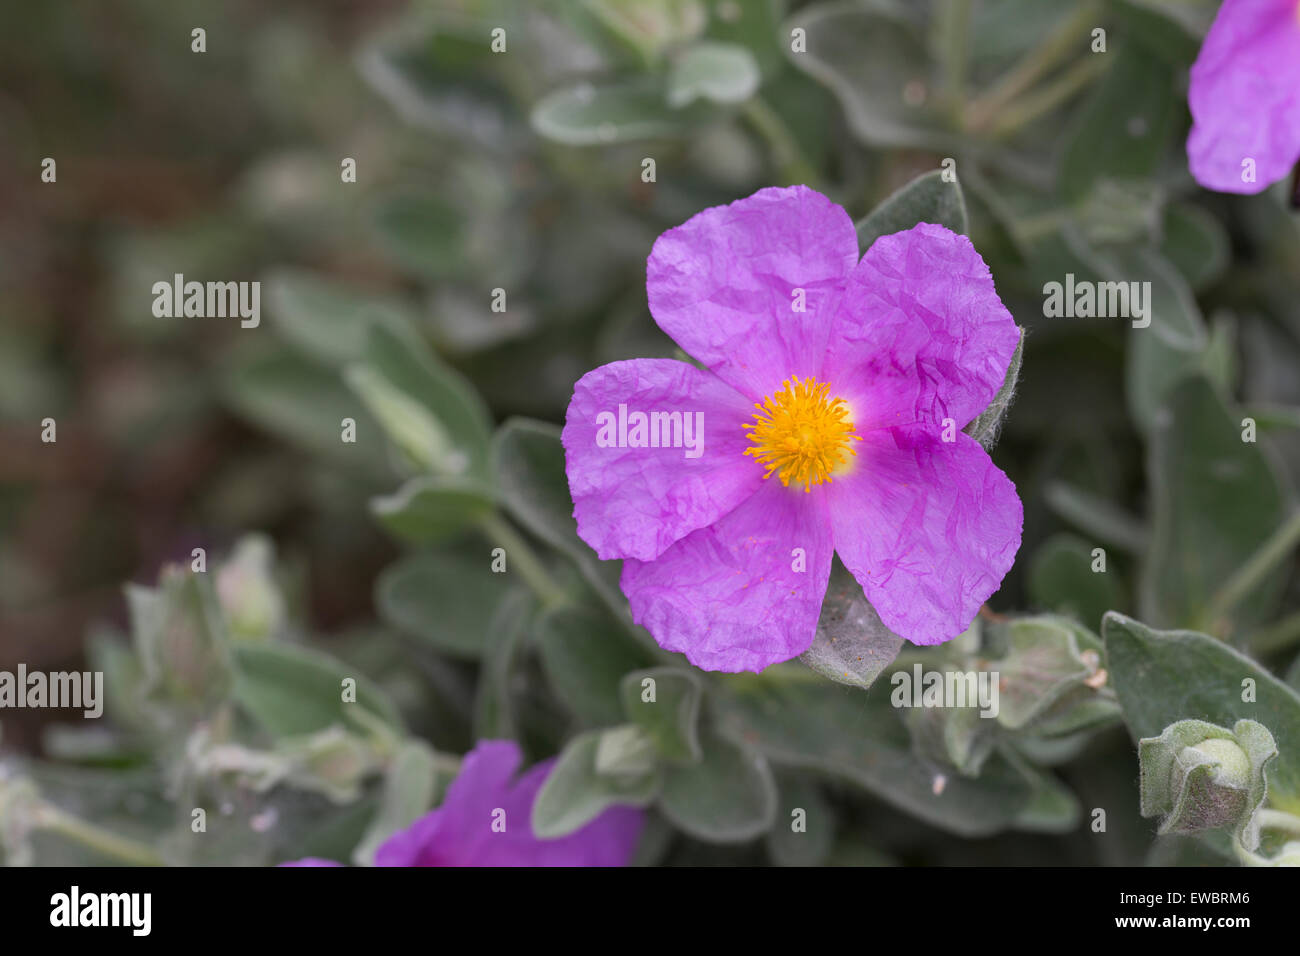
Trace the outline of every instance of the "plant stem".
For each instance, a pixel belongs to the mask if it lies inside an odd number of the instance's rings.
[[[1295,612],[1270,625],[1255,632],[1249,639],[1250,650],[1257,655],[1272,653],[1285,649],[1300,639],[1300,612]]]
[[[939,10],[937,42],[943,71],[943,86],[958,117],[965,105],[965,86],[968,58],[968,39],[971,9],[970,0],[951,0]]]
[[[512,525],[498,514],[492,513],[481,519],[481,526],[490,539],[505,550],[509,561],[513,562],[526,582],[546,607],[567,603],[567,597],[522,535],[517,532]]]
[[[1099,4],[1089,3],[1081,7],[1042,44],[1023,58],[988,91],[971,102],[965,117],[965,128],[971,131],[983,131],[992,126],[999,113],[1014,99],[1034,85],[1038,79],[1060,61],[1072,53],[1079,38],[1095,25],[1100,15]]]
[[[1099,59],[1089,58],[1080,61],[1051,83],[1034,92],[1008,105],[989,131],[991,136],[1000,137],[1010,135],[1072,97],[1106,67]]]
[[[166,863],[158,853],[146,845],[111,833],[70,814],[46,802],[39,808],[37,818],[38,826],[59,834],[107,856],[113,857],[131,865],[148,866],[162,866]]]
[[[771,149],[773,159],[782,177],[793,183],[815,185],[817,177],[813,166],[804,154],[797,139],[776,111],[759,96],[754,96],[744,104],[742,111],[744,116],[766,141]]]
[[[1233,573],[1212,598],[1207,607],[1206,617],[1212,624],[1225,616],[1287,558],[1300,541],[1300,510],[1296,510],[1273,534],[1237,571]]]

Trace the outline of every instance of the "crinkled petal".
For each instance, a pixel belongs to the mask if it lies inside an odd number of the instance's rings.
[[[827,587],[833,551],[825,496],[822,487],[807,493],[783,486],[772,477],[751,498],[711,527],[700,529],[670,547],[654,562],[627,561],[624,566],[620,585],[629,599],[635,621],[648,629],[663,648],[684,653],[694,665],[711,671],[758,671],[801,654],[811,645]]]
[[[611,808],[577,832],[556,840],[541,840],[532,833],[531,812],[537,794],[554,764],[554,760],[539,763],[516,780],[515,775],[523,756],[514,740],[481,741],[463,760],[461,770],[448,789],[444,803],[389,839],[376,851],[375,864],[383,866],[626,866],[635,850],[643,821],[643,812],[632,808]]]
[[[1204,187],[1230,193],[1256,193],[1284,177],[1300,157],[1300,4],[1294,0],[1224,0],[1190,73],[1189,104],[1194,122],[1187,144],[1189,165],[1194,178]],[[1243,161],[1255,160],[1255,182],[1243,182]]]
[[[645,359],[611,363],[586,374],[575,386],[562,435],[568,477],[579,534],[604,559],[621,558],[654,559],[676,540],[719,519],[755,492],[762,473],[744,453],[749,441],[742,425],[751,419],[753,405],[714,375],[682,362],[665,359]],[[703,423],[703,439],[698,448],[663,446],[664,419],[646,433],[645,441],[659,440],[661,447],[600,447],[602,413],[618,418],[621,404],[628,413],[677,413],[681,419],[680,437],[670,421],[666,440],[696,443]]]
[[[686,351],[754,401],[761,401],[791,375],[816,376],[819,370],[834,309],[845,280],[858,261],[858,243],[853,223],[842,208],[806,186],[762,189],[748,198],[702,211],[683,224],[660,235],[647,263],[647,291],[650,310],[659,326]]]
[[[1013,484],[974,440],[958,432],[955,443],[944,442],[934,425],[871,431],[858,446],[851,473],[836,476],[827,489],[835,549],[887,627],[915,644],[928,645],[945,642],[964,631],[1011,567],[1021,541],[1023,509]]]
[[[988,267],[967,238],[938,225],[922,223],[908,230],[878,238],[850,277],[834,324],[824,368],[833,393],[848,400],[858,432],[919,422],[938,423],[950,417],[960,429],[984,410],[1002,385],[1019,336],[1013,319],[998,296]]]

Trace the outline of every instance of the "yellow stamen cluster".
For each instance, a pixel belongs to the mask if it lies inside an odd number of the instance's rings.
[[[829,482],[832,471],[856,454],[850,441],[861,440],[849,416],[849,408],[842,398],[830,398],[828,383],[819,383],[813,378],[796,378],[783,381],[783,388],[756,405],[755,424],[744,425],[753,444],[744,454],[753,456],[766,467],[765,479],[776,473],[786,488],[793,482],[803,485],[805,492],[811,492],[811,486]]]

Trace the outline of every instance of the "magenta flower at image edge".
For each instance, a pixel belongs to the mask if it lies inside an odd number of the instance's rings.
[[[1188,99],[1194,123],[1187,142],[1189,167],[1196,181],[1207,188],[1230,193],[1257,193],[1285,177],[1300,158],[1300,0],[1224,0],[1191,69]],[[1244,170],[1253,163],[1254,177],[1247,182]]]
[[[806,651],[813,640],[835,552],[855,578],[885,625],[914,644],[938,644],[962,633],[1011,567],[1019,545],[1024,512],[1013,484],[961,429],[986,408],[1002,384],[1020,335],[983,262],[967,238],[930,223],[878,239],[859,262],[855,227],[843,209],[807,186],[764,189],[744,200],[705,210],[657,239],[647,263],[647,290],[650,313],[665,332],[709,371],[666,358],[620,361],[593,370],[576,383],[562,435],[578,533],[604,559],[625,559],[620,583],[637,621],[664,647],[711,671],[757,671]],[[703,425],[701,447],[630,447],[646,438],[609,422],[634,411],[672,413]],[[681,445],[670,429],[659,445]]]
[[[629,863],[637,845],[644,819],[643,811],[627,807],[612,807],[576,832],[557,839],[536,838],[531,827],[531,807],[556,760],[542,761],[517,777],[522,757],[517,743],[509,740],[484,740],[465,756],[460,770],[441,805],[392,836],[375,851],[375,866],[623,866]],[[285,867],[342,866],[337,862],[315,857],[280,864]]]

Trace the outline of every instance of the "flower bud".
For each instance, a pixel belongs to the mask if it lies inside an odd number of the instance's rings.
[[[1170,725],[1158,737],[1139,740],[1141,771],[1141,810],[1143,817],[1161,816],[1159,833],[1188,833],[1223,828],[1231,829],[1251,851],[1258,845],[1258,825],[1253,821],[1268,792],[1263,768],[1278,752],[1272,735],[1263,725],[1251,720],[1239,720],[1231,731],[1200,720],[1183,720]]]

